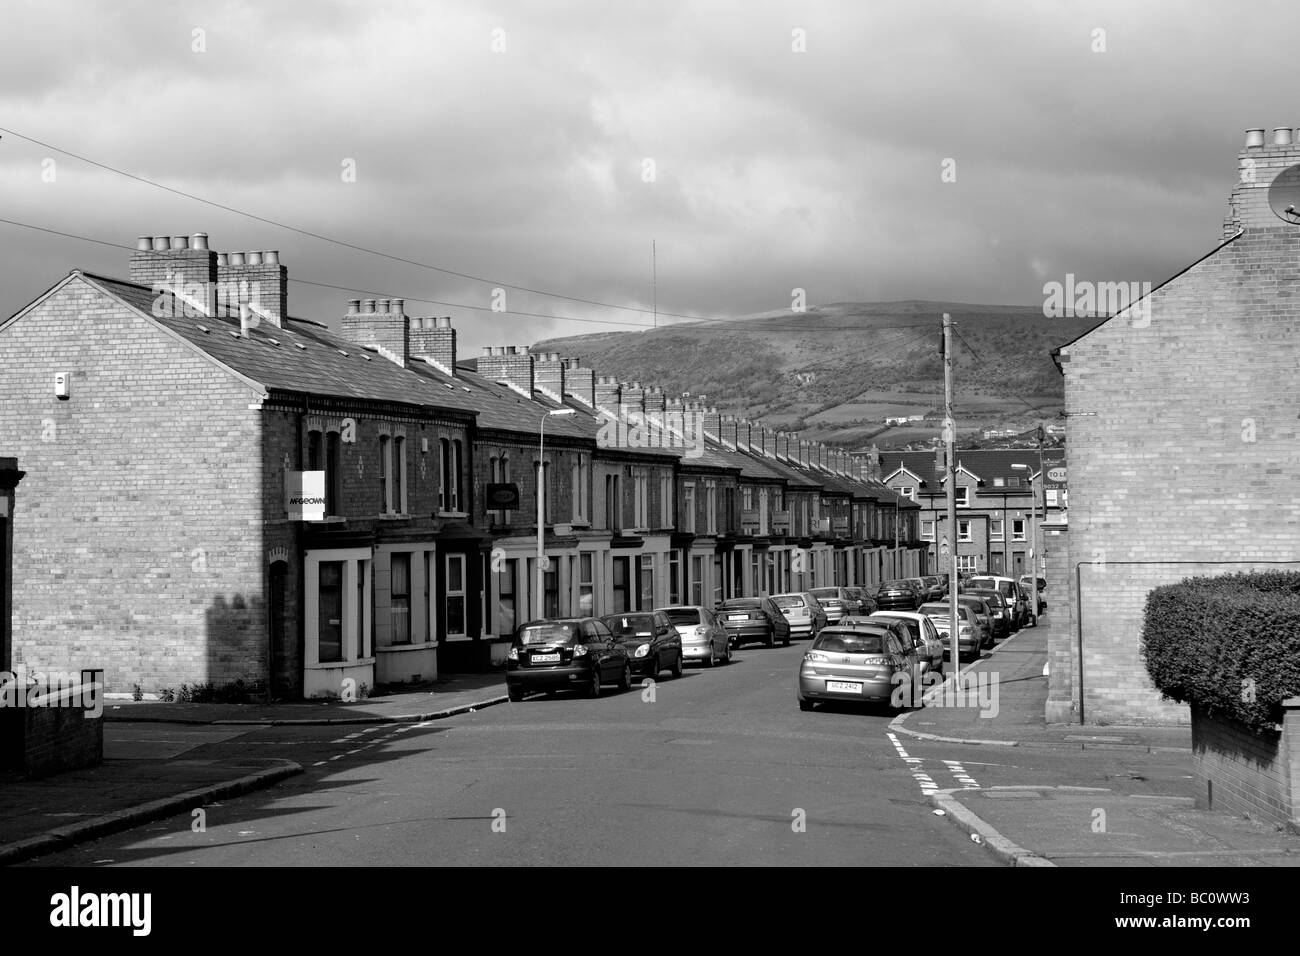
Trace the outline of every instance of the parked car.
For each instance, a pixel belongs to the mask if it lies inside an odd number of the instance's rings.
[[[979,596],[968,593],[958,596],[958,603],[969,608],[975,613],[977,622],[983,627],[985,634],[985,642],[981,647],[991,647],[993,643],[994,612],[985,599]]]
[[[895,580],[882,583],[877,591],[875,598],[877,609],[902,610],[915,610],[926,601],[924,594],[912,580]]]
[[[932,596],[931,600],[939,600],[948,593],[949,584],[949,580],[947,576],[939,575],[931,575],[923,578],[931,590],[929,592]]]
[[[700,660],[707,667],[713,667],[719,657],[723,663],[731,663],[731,644],[726,629],[709,609],[698,606],[672,606],[656,610],[664,613],[680,635],[684,661]]]
[[[826,627],[814,640],[800,663],[797,684],[797,697],[800,711],[811,711],[818,701],[884,702],[893,706],[895,687],[908,682],[915,689],[919,674],[919,661],[912,643],[900,635],[900,630],[884,623],[861,622],[851,626]]]
[[[868,615],[872,613],[876,610],[876,603],[874,599],[866,588],[858,586],[854,586],[846,589],[857,600],[857,606],[853,609],[852,613],[863,615]]]
[[[1043,592],[1046,586],[1045,578],[1039,577],[1035,580],[1033,575],[1022,575],[1019,579],[1019,583],[1024,590],[1033,592],[1036,596],[1038,609],[1037,613],[1040,614],[1046,609],[1046,602],[1043,596]]]
[[[1013,607],[1007,603],[1002,593],[996,590],[976,588],[967,590],[964,595],[982,598],[989,606],[993,613],[992,628],[992,637],[998,641],[1008,638],[1012,632]]]
[[[683,652],[680,634],[665,614],[660,611],[648,612],[632,612],[608,615],[601,619],[610,630],[616,640],[623,644],[630,654],[634,673],[656,679],[663,668],[668,667],[674,677],[682,676]]]
[[[975,619],[974,613],[969,609],[959,604],[957,609],[958,617],[958,653],[973,659],[978,658],[986,640],[984,632]],[[934,602],[923,605],[918,611],[931,619],[946,650],[951,649],[951,622],[949,604],[945,602]]]
[[[772,600],[787,620],[792,637],[814,636],[828,624],[826,613],[814,596],[807,592],[790,592],[771,596]]]
[[[939,637],[938,632],[930,618],[918,612],[900,611],[876,611],[867,620],[897,620],[907,626],[915,642],[919,639],[918,655],[920,659],[920,673],[932,672],[940,675],[944,673],[944,663],[945,646]]]
[[[987,588],[999,591],[1013,608],[1012,630],[1017,630],[1027,622],[1029,615],[1028,604],[1016,581],[1012,577],[981,575],[972,577],[968,582],[968,588]]]
[[[790,626],[784,615],[769,596],[747,598],[737,598],[725,601],[716,609],[716,616],[722,623],[731,638],[733,648],[738,649],[747,641],[761,641],[766,647],[772,647],[778,638],[783,646],[788,646],[790,641]]]
[[[631,689],[633,664],[626,648],[600,619],[586,617],[528,621],[517,628],[506,660],[506,682],[509,699],[516,702],[522,700],[526,692],[537,689],[555,690],[561,688],[584,689],[591,697],[599,697],[603,684],[616,681],[621,690]]]
[[[812,589],[810,593],[815,597],[825,610],[828,624],[835,624],[845,616],[856,611],[857,600],[846,587],[820,587]]]

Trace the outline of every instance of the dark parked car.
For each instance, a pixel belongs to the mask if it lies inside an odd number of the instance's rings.
[[[584,689],[591,697],[599,697],[603,684],[616,681],[622,690],[631,689],[632,667],[630,654],[601,620],[594,618],[562,618],[531,621],[520,625],[507,655],[506,676],[508,695],[511,701],[521,701],[526,691],[538,689],[555,690],[561,688]]]
[[[878,610],[916,610],[921,604],[926,603],[924,595],[911,580],[906,579],[886,582],[881,584],[875,596],[876,605]]]
[[[680,634],[663,612],[629,612],[622,614],[608,615],[602,619],[617,641],[621,642],[631,656],[633,671],[657,680],[662,668],[669,667],[674,678],[682,675],[683,652]]]
[[[835,624],[845,616],[856,612],[857,600],[846,587],[818,587],[811,590],[812,594],[822,606],[826,613],[828,624]]]
[[[982,647],[992,647],[994,640],[993,634],[995,621],[993,609],[983,597],[969,593],[957,596],[958,603],[970,609],[975,613],[977,622],[984,627],[985,639]]]
[[[857,606],[850,612],[859,615],[868,615],[872,613],[877,609],[875,600],[867,589],[859,586],[845,588],[857,600]]]
[[[1013,630],[1013,611],[1001,592],[991,589],[973,588],[964,592],[964,596],[978,597],[984,600],[989,606],[993,613],[992,624],[992,633],[994,640],[1003,640],[1009,637]]]
[[[797,687],[799,710],[810,711],[818,701],[834,700],[894,704],[894,690],[900,683],[909,684],[915,691],[920,669],[916,649],[902,624],[861,621],[852,626],[826,627],[813,641],[800,664]],[[903,700],[910,703],[912,696],[905,696]]]
[[[716,608],[715,614],[726,630],[734,648],[738,649],[747,641],[758,641],[771,648],[778,638],[783,646],[788,646],[790,641],[790,626],[783,613],[769,597],[752,597],[727,600]]]

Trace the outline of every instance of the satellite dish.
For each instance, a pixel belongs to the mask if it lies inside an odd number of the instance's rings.
[[[1300,165],[1294,165],[1284,170],[1275,178],[1269,188],[1268,197],[1270,207],[1280,220],[1300,226]]]

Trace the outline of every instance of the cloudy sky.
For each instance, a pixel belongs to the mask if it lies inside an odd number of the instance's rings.
[[[217,250],[279,250],[290,271],[292,313],[336,323],[351,296],[403,296],[410,314],[455,316],[463,346],[528,344],[542,337],[650,324],[652,239],[657,246],[659,312],[721,317],[789,308],[793,289],[804,289],[809,303],[913,298],[1038,305],[1047,280],[1162,281],[1217,242],[1245,128],[1300,125],[1291,43],[1300,7],[1253,3],[1249,30],[1237,4],[1219,3],[879,2],[873,0],[534,2],[46,3],[6,9],[0,64],[0,218],[130,247],[138,235],[208,233]],[[124,276],[129,251],[0,223],[0,316],[13,312],[74,267]],[[303,236],[305,231],[476,278],[464,278]],[[110,167],[211,201],[188,199],[102,167]],[[490,311],[499,287],[508,313]]]

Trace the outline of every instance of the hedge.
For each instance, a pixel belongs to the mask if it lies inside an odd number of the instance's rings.
[[[1300,694],[1300,571],[1276,570],[1184,579],[1181,583],[1157,587],[1147,596],[1142,636],[1142,656],[1155,687],[1166,697],[1236,721],[1261,734],[1272,731],[1282,718],[1281,701]]]

